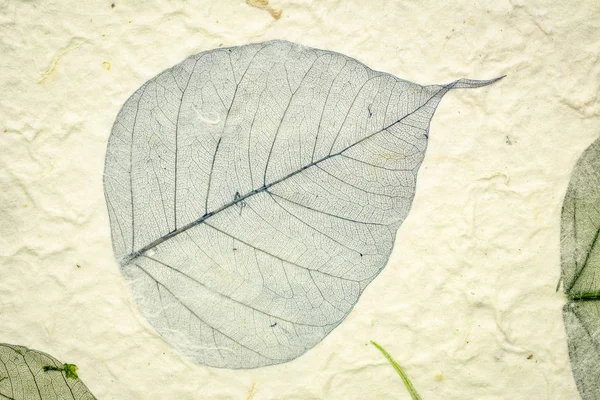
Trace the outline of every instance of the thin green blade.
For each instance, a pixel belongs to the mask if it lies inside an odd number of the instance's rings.
[[[407,390],[411,396],[412,400],[423,400],[417,392],[412,383],[402,368],[391,356],[387,351],[378,344],[371,340],[371,342],[386,358],[397,372],[401,378]]]

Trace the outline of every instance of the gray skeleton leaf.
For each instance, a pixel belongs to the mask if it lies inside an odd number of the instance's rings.
[[[596,140],[583,154],[575,166],[563,204],[561,227],[561,256],[563,289],[568,299],[563,310],[565,324],[568,340],[568,346],[572,369],[579,392],[584,400],[600,400],[600,187],[600,141]]]
[[[416,177],[426,150],[430,120],[440,100],[450,89],[483,87],[495,81],[461,80],[444,85],[421,86],[372,69],[347,56],[283,41],[274,41],[208,51],[192,56],[148,81],[127,100],[117,117],[109,139],[105,167],[105,194],[110,220],[114,252],[144,314],[164,339],[198,362],[222,368],[252,368],[290,361],[312,348],[345,319],[365,289],[387,263],[398,228],[408,214],[415,193]]]
[[[21,346],[0,343],[0,400],[96,400],[86,386],[78,377],[76,372],[77,368],[74,364],[64,364],[48,354]]]

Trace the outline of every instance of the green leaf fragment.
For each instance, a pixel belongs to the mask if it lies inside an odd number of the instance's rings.
[[[78,367],[77,366],[73,364],[69,364],[65,363],[63,367],[64,367],[65,374],[67,378],[76,379],[78,379],[77,371]]]
[[[72,364],[65,363],[62,368],[60,368],[53,366],[44,366],[43,369],[45,372],[50,371],[61,371],[65,372],[66,377],[69,378],[74,379],[78,379],[77,371],[78,367],[76,365]]]
[[[411,396],[412,400],[423,400],[417,392],[407,375],[402,368],[391,356],[385,349],[375,342],[371,340],[371,342],[386,358],[397,372],[401,378],[407,390]]]
[[[568,294],[568,298],[571,300],[599,300],[600,298],[600,292],[591,292],[587,293],[578,293]]]

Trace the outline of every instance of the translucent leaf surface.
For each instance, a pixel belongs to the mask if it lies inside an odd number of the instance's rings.
[[[396,231],[408,213],[414,194],[417,172],[425,154],[430,120],[441,98],[451,89],[484,86],[494,81],[459,80],[446,85],[421,86],[369,68],[342,54],[305,47],[284,41],[274,41],[205,52],[189,58],[147,82],[129,98],[118,115],[109,140],[105,170],[105,192],[110,218],[114,251],[146,317],[165,339],[204,365],[231,368],[250,368],[289,361],[316,345],[346,317],[366,287],[385,265],[393,246]]]
[[[564,308],[564,316],[572,368],[579,391],[584,400],[600,399],[600,242],[600,147],[600,143],[597,139],[584,153],[575,166],[564,202],[562,214],[561,239],[562,275],[564,290],[569,300]]]
[[[95,398],[89,391],[83,382],[78,378],[76,373],[77,367],[72,364],[64,364],[48,354],[20,346],[5,344],[0,344],[0,400],[95,400]]]

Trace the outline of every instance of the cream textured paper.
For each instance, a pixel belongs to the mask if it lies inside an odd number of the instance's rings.
[[[570,368],[562,316],[563,293],[554,291],[560,275],[559,244],[560,210],[571,170],[582,151],[600,134],[600,61],[600,2],[588,1],[570,5],[547,1],[479,2],[345,1],[273,0],[269,6],[260,1],[231,1],[83,2],[1,1],[0,6],[0,189],[0,341],[38,349],[79,367],[79,376],[99,399],[410,399],[400,379],[369,340],[378,341],[404,367],[423,399],[579,399]],[[390,263],[369,286],[348,318],[316,347],[290,363],[252,370],[221,370],[194,364],[164,342],[140,314],[113,256],[102,182],[106,143],[114,118],[127,97],[147,80],[190,55],[209,49],[278,38],[347,54],[374,68],[420,84],[446,83],[459,78],[487,79],[507,74],[507,78],[486,88],[452,91],[442,101],[431,124],[429,148],[419,175],[413,209],[400,229]]]

